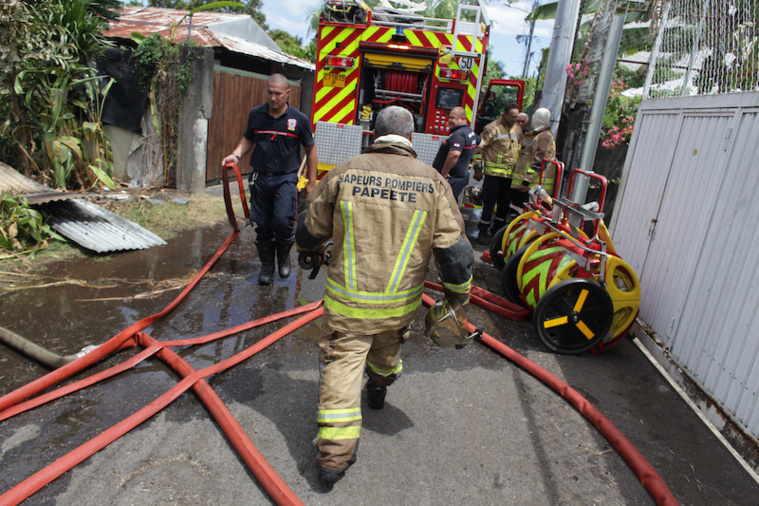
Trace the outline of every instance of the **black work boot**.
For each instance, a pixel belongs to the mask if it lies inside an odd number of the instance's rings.
[[[276,244],[276,254],[280,278],[287,278],[291,272],[290,255],[290,251],[294,241],[278,241]]]
[[[275,266],[275,250],[274,243],[270,241],[257,242],[258,251],[262,266],[259,274],[258,285],[268,285],[272,283]]]
[[[492,236],[486,231],[482,231],[482,229],[479,233],[477,240],[478,244],[483,245],[489,245],[492,238]]]
[[[328,469],[320,467],[318,475],[320,481],[325,485],[327,489],[331,490],[335,483],[343,477],[348,468],[349,468],[357,461],[358,441],[357,442],[354,451],[345,468],[341,470]]]
[[[387,387],[383,386],[378,386],[370,379],[366,382],[367,402],[369,408],[377,410],[384,408],[384,402],[387,390]]]

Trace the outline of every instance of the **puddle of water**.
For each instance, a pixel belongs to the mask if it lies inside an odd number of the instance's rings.
[[[231,231],[225,223],[217,226],[184,231],[163,247],[114,254],[107,260],[92,258],[76,262],[65,262],[51,266],[46,274],[58,280],[72,279],[86,281],[84,286],[67,285],[17,291],[0,295],[0,325],[9,329],[61,355],[75,354],[87,345],[101,344],[136,321],[159,312],[169,305],[182,290],[169,287],[187,284],[222,244]],[[323,298],[326,272],[323,268],[317,280],[307,280],[308,274],[295,266],[289,279],[283,280],[276,276],[273,286],[258,286],[257,279],[260,266],[254,244],[255,233],[252,227],[244,227],[241,233],[198,285],[174,311],[146,331],[158,340],[198,337]],[[237,353],[285,324],[276,322],[208,345],[179,351],[194,368],[204,367]],[[0,344],[0,395],[5,394],[49,372],[47,368]],[[318,333],[316,321],[295,333],[299,338],[280,342],[269,350],[277,361],[276,354],[315,354],[315,339]],[[467,226],[477,225],[478,211],[464,209]],[[147,294],[157,294],[151,298],[141,298]],[[295,251],[291,259],[297,265]],[[120,355],[116,362],[126,359]]]
[[[111,255],[109,261],[95,258],[52,265],[45,274],[57,280],[83,280],[85,286],[67,284],[0,294],[0,325],[62,355],[74,354],[90,344],[101,344],[136,321],[161,311],[180,294],[181,289],[167,289],[173,286],[184,286],[206,263],[229,235],[229,226],[223,225],[184,231],[165,246]],[[283,280],[276,276],[273,286],[260,287],[256,282],[260,266],[255,248],[253,228],[246,227],[198,285],[174,311],[145,332],[160,340],[201,336],[315,300],[324,296],[318,290],[304,301],[301,288],[304,281],[324,287],[322,283],[305,280],[303,271],[295,267],[289,279]],[[45,374],[49,370],[0,344],[0,395],[7,393]],[[203,351],[198,360],[206,365],[237,352],[245,347],[245,337],[232,337]],[[263,337],[280,325],[256,332]]]

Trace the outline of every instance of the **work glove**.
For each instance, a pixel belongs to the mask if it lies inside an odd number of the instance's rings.
[[[478,160],[473,163],[474,171],[474,178],[477,182],[478,181],[482,180],[483,174],[483,164],[481,160]]]

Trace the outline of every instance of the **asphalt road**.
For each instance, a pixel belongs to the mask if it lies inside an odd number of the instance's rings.
[[[645,505],[654,501],[610,444],[570,405],[542,383],[481,343],[458,350],[440,350],[424,339],[420,311],[411,340],[403,347],[404,374],[389,390],[384,410],[365,409],[358,461],[330,492],[318,482],[313,446],[318,383],[315,335],[318,319],[237,366],[210,378],[210,382],[267,461],[305,504],[550,504]],[[562,379],[602,411],[650,462],[682,504],[757,504],[759,485],[748,475],[630,340],[600,355],[561,356],[545,350],[528,322],[514,322],[472,306],[469,320]],[[26,504],[267,504],[271,502],[196,396],[187,392],[157,415],[30,497]],[[140,408],[176,384],[177,376],[154,359],[123,375],[0,423],[0,493]],[[273,287],[257,286],[258,263],[252,254],[253,231],[247,227],[210,274],[173,313],[147,331],[158,339],[199,336],[323,297],[324,273],[311,282],[300,269],[288,280],[275,279]],[[86,342],[103,342],[134,321],[163,309],[177,292],[146,300],[128,299],[136,290],[130,285],[108,289],[65,286],[39,293],[20,293],[0,298],[0,324],[65,354],[76,351]],[[196,271],[219,246],[229,230],[224,227],[181,236],[164,249],[121,254],[105,265],[91,258],[67,274],[95,282],[107,275],[158,280]],[[180,349],[180,354],[197,369],[239,352],[283,325],[276,323],[203,346]],[[28,359],[2,347],[0,351],[0,395],[46,372]],[[498,293],[496,269],[478,260],[475,266],[475,284]],[[92,369],[97,372],[134,354],[128,350]]]

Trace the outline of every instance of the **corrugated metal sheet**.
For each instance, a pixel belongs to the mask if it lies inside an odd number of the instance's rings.
[[[642,287],[641,317],[655,332],[671,358],[713,398],[750,435],[759,440],[759,318],[757,311],[759,292],[759,173],[756,169],[759,147],[759,92],[738,94],[643,101],[641,105],[612,225],[614,245],[639,274]]]
[[[315,66],[309,62],[270,48],[264,45],[237,37],[214,31],[213,25],[232,21],[249,20],[248,15],[203,11],[192,15],[192,28],[187,17],[174,31],[174,40],[183,41],[188,39],[188,32],[191,40],[203,47],[222,48],[276,62],[314,70]],[[129,40],[134,32],[147,36],[158,33],[168,38],[173,24],[178,23],[189,11],[148,7],[124,7],[118,21],[110,21],[108,30],[102,32],[104,36]]]
[[[71,192],[59,192],[27,178],[6,164],[0,162],[0,193],[7,192],[26,196],[31,204],[44,204],[46,210],[51,216],[48,222],[52,228],[65,237],[88,249],[98,252],[108,252],[126,250],[143,249],[167,244],[161,238],[132,222],[94,204],[80,199],[82,194]]]
[[[282,52],[277,52],[263,45],[246,41],[240,38],[217,32],[212,33],[218,41],[220,45],[231,51],[250,55],[276,62],[300,67],[312,70],[315,70],[315,65],[310,62],[303,60]]]
[[[26,197],[29,203],[33,205],[56,200],[68,199],[79,195],[72,192],[65,192],[54,190],[46,186],[25,177],[7,164],[0,162],[0,193],[20,194]]]
[[[117,251],[149,248],[155,246],[167,245],[163,239],[134,223],[90,202],[74,199],[65,201],[52,202],[47,205],[47,211],[51,213],[49,223],[52,228],[64,236],[86,248],[100,253]]]

